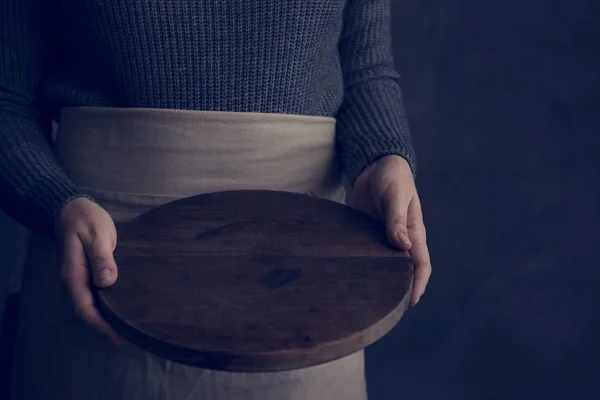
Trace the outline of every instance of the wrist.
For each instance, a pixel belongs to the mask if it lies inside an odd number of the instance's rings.
[[[96,204],[94,200],[90,197],[83,193],[78,193],[64,200],[55,213],[53,220],[54,230],[55,236],[58,231],[70,209],[74,207],[79,207],[83,203],[91,202]]]

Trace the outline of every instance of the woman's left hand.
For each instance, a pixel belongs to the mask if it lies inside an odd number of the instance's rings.
[[[411,305],[417,304],[424,292],[431,274],[431,263],[426,240],[426,230],[424,225],[420,201],[410,167],[406,160],[399,156],[384,156],[366,168],[355,181],[351,205],[375,217],[385,220],[388,240],[397,248],[408,251],[413,263],[415,273],[413,289],[411,297]]]

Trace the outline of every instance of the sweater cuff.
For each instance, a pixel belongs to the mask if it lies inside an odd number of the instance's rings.
[[[45,236],[54,237],[54,231],[55,219],[63,208],[71,201],[77,198],[86,198],[93,201],[94,200],[82,191],[70,180],[61,174],[54,174],[50,173],[40,178],[30,192],[23,197],[27,205],[19,215],[23,219],[22,223],[34,232]]]
[[[353,185],[356,180],[365,169],[379,159],[386,156],[395,155],[402,157],[408,162],[414,179],[416,176],[416,164],[414,152],[408,147],[399,145],[393,142],[385,143],[379,142],[377,143],[370,143],[370,147],[364,147],[356,146],[351,149],[344,167],[346,175],[349,181]]]
[[[416,175],[416,156],[411,141],[410,132],[405,114],[401,90],[395,81],[378,80],[364,85],[358,85],[350,89],[346,94],[338,116],[338,148],[346,175],[352,184],[364,169],[381,157],[389,155],[397,155],[406,159],[414,176]]]

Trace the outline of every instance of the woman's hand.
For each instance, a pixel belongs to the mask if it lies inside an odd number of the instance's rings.
[[[91,289],[91,284],[104,288],[113,285],[117,279],[118,271],[113,255],[117,240],[116,228],[111,216],[97,204],[85,198],[78,198],[70,202],[64,207],[56,218],[55,229],[62,277],[73,303],[75,314],[92,329],[106,337],[115,344],[122,342],[120,337],[103,318],[95,306]]]
[[[431,263],[426,240],[426,232],[423,220],[421,206],[410,167],[404,159],[398,156],[386,156],[371,164],[357,179],[354,185],[352,205],[361,210],[375,217],[384,219],[386,223],[387,236],[392,245],[400,249],[408,251],[413,263],[415,270],[414,284],[411,299],[411,305],[415,305],[420,299],[424,292],[431,273]]]

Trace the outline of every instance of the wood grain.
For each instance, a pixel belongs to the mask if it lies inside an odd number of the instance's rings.
[[[197,196],[180,200],[152,210],[119,228],[119,243],[115,253],[120,275],[114,287],[98,291],[98,304],[110,322],[130,341],[159,356],[186,364],[207,368],[234,371],[274,371],[301,368],[337,359],[360,350],[382,337],[398,322],[406,310],[412,285],[412,266],[406,254],[390,247],[386,239],[382,223],[348,207],[330,201],[293,193],[269,191],[230,191]]]

